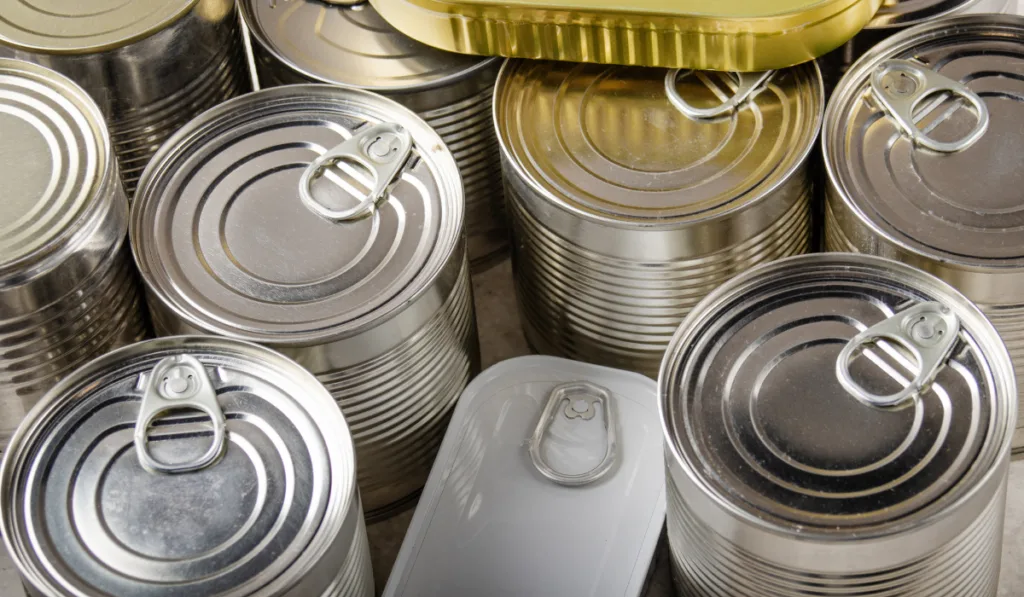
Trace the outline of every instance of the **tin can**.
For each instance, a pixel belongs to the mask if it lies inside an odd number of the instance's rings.
[[[105,355],[71,374],[42,399],[14,436],[0,472],[0,529],[29,595],[41,597],[120,595],[172,595],[366,597],[374,596],[368,544],[355,479],[355,464],[350,430],[328,391],[299,365],[277,353],[249,343],[210,337],[176,337],[142,342]]]
[[[238,17],[232,0],[127,0],[87,11],[75,2],[24,2],[20,0],[0,0],[0,54],[41,64],[70,77],[94,98],[106,118],[128,196],[132,196],[139,177],[152,155],[169,136],[197,114],[229,98],[249,90],[245,61],[240,35]]]
[[[373,93],[323,85],[275,87],[235,99],[202,115],[172,137],[144,174],[133,208],[130,230],[135,257],[146,284],[154,325],[159,334],[201,332],[254,341],[282,351],[316,374],[339,402],[353,433],[359,463],[358,480],[364,504],[373,518],[392,510],[423,487],[457,398],[480,365],[463,229],[463,198],[457,165],[438,135],[410,110]]]
[[[807,158],[817,135],[823,112],[822,80],[814,62],[782,71],[744,75],[510,60],[501,73],[496,91],[495,119],[502,150],[508,206],[513,227],[513,261],[518,299],[528,342],[539,352],[656,376],[664,348],[689,309],[720,283],[756,264],[809,250],[811,176]]]
[[[903,264],[867,255],[823,254],[791,258],[743,273],[707,297],[683,323],[667,351],[659,381],[663,427],[667,441],[668,533],[678,593],[690,597],[795,597],[807,595],[884,595],[894,597],[993,597],[997,594],[1010,447],[1016,419],[1016,388],[1011,361],[995,329],[976,306],[942,280]]]
[[[299,83],[324,83],[377,92],[413,110],[441,135],[456,159],[465,188],[467,236],[472,270],[480,271],[507,254],[508,240],[498,148],[491,119],[494,85],[501,63],[500,59],[469,56],[440,51],[410,39],[390,26],[365,0],[335,4],[314,0],[296,0],[292,2],[269,2],[265,0],[242,0],[239,5],[244,20],[252,33],[255,63],[262,88]]]
[[[826,248],[835,251],[860,251],[900,260],[932,273],[953,285],[981,307],[1002,335],[1018,370],[1018,386],[1024,381],[1024,259],[1020,229],[1024,216],[1017,170],[1002,159],[1024,146],[1017,124],[1024,111],[1013,81],[1024,76],[1024,67],[1004,57],[1024,48],[1024,18],[1007,15],[977,15],[939,20],[899,33],[871,51],[850,71],[836,91],[827,116],[822,145],[828,179],[826,207]],[[1017,431],[1013,451],[1024,452],[1024,430]]]
[[[6,183],[0,208],[0,447],[4,446],[15,428],[37,399],[64,376],[87,361],[115,347],[140,339],[145,332],[136,275],[125,245],[129,208],[118,177],[117,166],[102,116],[88,95],[67,78],[35,64],[0,58],[0,178]]]

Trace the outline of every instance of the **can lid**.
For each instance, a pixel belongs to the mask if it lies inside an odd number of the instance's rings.
[[[240,4],[242,14],[251,32],[262,46],[291,68],[312,79],[327,83],[383,92],[405,91],[437,85],[467,76],[496,59],[441,51],[416,41],[399,32],[386,22],[368,2],[355,2],[348,5],[331,5],[318,0],[297,0],[290,2],[276,0],[243,0]]]
[[[87,2],[69,2],[65,0],[0,0],[0,43],[28,51],[61,54],[89,53],[119,47],[157,32],[180,18],[201,1],[217,9],[230,10],[230,2],[226,0],[91,0]]]
[[[908,27],[944,16],[960,13],[971,9],[985,0],[897,0],[893,2],[884,2],[873,18],[865,28],[870,29],[901,28]]]
[[[327,389],[299,365],[274,352],[255,345],[211,337],[175,337],[144,342],[110,353],[75,372],[48,393],[28,416],[9,446],[0,475],[3,537],[27,583],[44,595],[210,595],[235,596],[295,594],[321,595],[332,576],[307,574],[328,552],[336,537],[359,516],[355,487],[354,456],[349,429]],[[143,455],[161,464],[155,469]]]
[[[668,71],[644,68],[511,60],[503,67],[496,92],[495,115],[498,134],[510,166],[536,191],[552,202],[583,217],[613,223],[644,226],[675,225],[711,219],[765,197],[802,165],[811,149],[821,123],[824,102],[821,76],[814,62],[781,71],[742,74],[695,71]]]
[[[134,200],[130,231],[136,260],[152,295],[197,329],[277,345],[308,345],[361,333],[398,313],[432,285],[461,242],[464,203],[461,181],[454,159],[438,135],[413,113],[394,102],[368,92],[321,85],[298,85],[264,90],[229,101],[193,120],[163,146],[144,173]]]
[[[98,203],[96,195],[113,175],[114,165],[106,127],[98,108],[85,91],[63,76],[36,64],[0,58],[0,179],[4,180],[3,200],[0,204],[0,276],[25,274],[25,270],[54,254],[87,220],[86,214]]]
[[[905,31],[878,45],[851,69],[837,89],[830,104],[822,142],[828,176],[839,197],[879,234],[911,252],[944,261],[984,267],[1019,267],[1024,264],[1024,208],[1020,201],[1020,190],[1024,184],[1024,172],[1007,164],[1024,151],[1024,138],[1019,127],[1024,111],[1017,83],[1024,74],[1024,65],[1005,58],[1021,52],[1024,42],[1024,18],[1005,15],[977,15],[945,19]]]
[[[673,457],[701,486],[747,518],[791,533],[834,535],[855,531],[861,536],[891,532],[943,510],[964,497],[1007,456],[1016,420],[1015,381],[1009,357],[995,330],[974,305],[942,281],[909,266],[866,255],[825,254],[792,258],[751,270],[723,286],[694,309],[673,338],[662,367],[660,385],[664,426]]]

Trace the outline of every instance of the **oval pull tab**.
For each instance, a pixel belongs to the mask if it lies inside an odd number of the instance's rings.
[[[533,463],[539,472],[552,481],[565,486],[580,486],[592,483],[600,479],[611,470],[616,458],[616,428],[610,391],[587,382],[573,382],[558,386],[553,389],[532,436],[529,441],[529,452]],[[563,417],[569,420],[583,422],[592,420],[596,415],[596,404],[601,404],[607,441],[603,459],[595,468],[580,474],[564,474],[554,469],[543,457],[541,447],[545,435],[556,417]]]
[[[161,360],[152,371],[144,392],[134,434],[134,442],[140,465],[149,472],[171,474],[192,472],[203,469],[217,460],[224,448],[226,436],[226,423],[214,389],[205,368],[197,359],[188,355],[176,355]],[[212,444],[205,454],[190,462],[171,464],[158,461],[149,453],[148,438],[149,429],[155,420],[171,411],[182,409],[194,409],[206,413],[213,423],[214,435]]]
[[[843,388],[861,402],[875,407],[895,409],[908,405],[928,386],[946,363],[957,341],[959,330],[959,320],[948,307],[939,303],[927,302],[906,309],[860,333],[849,341],[838,357],[836,369],[838,379]],[[852,358],[856,351],[869,343],[878,340],[889,340],[897,343],[911,353],[916,360],[919,370],[913,381],[901,391],[887,396],[877,395],[866,390],[854,380],[850,370]]]
[[[727,95],[709,77],[709,73],[687,69],[675,69],[668,72],[665,79],[666,94],[671,103],[686,116],[696,119],[712,119],[732,113],[765,89],[776,71],[772,70],[759,72],[741,73],[716,73],[732,80],[735,89],[731,89],[732,95]],[[683,99],[678,90],[678,81],[680,77],[694,72],[709,89],[723,100],[721,104],[711,108],[696,108]]]
[[[915,144],[937,152],[950,153],[968,148],[985,134],[989,123],[989,113],[986,105],[980,96],[963,84],[912,61],[906,60],[888,60],[881,63],[871,75],[871,89],[888,115]],[[961,139],[950,142],[942,142],[934,139],[918,127],[916,123],[931,112],[937,105],[915,117],[915,112],[925,99],[944,92],[967,100],[977,115],[977,123],[971,132]]]
[[[342,143],[319,157],[306,168],[300,180],[299,191],[302,201],[310,210],[324,218],[334,222],[358,220],[372,213],[378,203],[386,197],[389,188],[397,178],[411,152],[412,146],[411,134],[399,124],[384,123],[372,126],[358,132]],[[313,195],[312,184],[324,175],[327,169],[347,160],[356,163],[369,171],[373,178],[370,190],[356,207],[340,210],[331,208],[318,201]]]

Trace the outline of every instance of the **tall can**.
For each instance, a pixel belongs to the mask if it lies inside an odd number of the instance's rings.
[[[659,380],[662,421],[667,444],[668,534],[678,593],[687,597],[800,597],[808,595],[884,595],[888,597],[993,597],[997,594],[1011,441],[1016,419],[1016,389],[1011,360],[994,328],[977,307],[945,282],[909,266],[870,255],[820,254],[795,257],[742,273],[707,297],[684,321],[666,353]]]
[[[475,272],[494,264],[507,254],[508,238],[498,149],[491,118],[494,86],[502,59],[444,52],[410,39],[389,25],[366,0],[327,3],[320,0],[296,0],[289,2],[261,0],[239,0],[240,12],[252,35],[254,59],[262,88],[297,83],[322,83],[376,92],[393,99],[417,113],[440,134],[457,161],[465,188],[467,233],[470,262]]]
[[[818,133],[824,108],[820,73],[813,62],[782,71],[736,74],[509,60],[500,75],[495,98],[495,122],[501,146],[508,204],[513,230],[513,259],[517,293],[527,339],[538,352],[639,372],[654,377],[669,339],[689,310],[716,286],[754,265],[809,250],[811,176],[807,159]]]
[[[250,90],[234,0],[125,0],[117,2],[25,2],[21,0],[0,0],[0,54],[44,65],[71,78],[94,97],[107,121],[125,187],[130,200],[146,163],[167,138],[197,114],[229,98]]]
[[[1024,18],[1007,15],[981,15],[944,19],[911,29],[891,38],[866,55],[845,77],[830,105],[821,143],[828,177],[826,208],[826,248],[833,251],[858,251],[896,259],[926,270],[949,282],[981,307],[1002,335],[1018,371],[1018,387],[1024,383],[1024,237],[1020,231],[1024,220],[1021,171],[1008,161],[1024,148],[1024,137],[1018,125],[1024,110],[1016,81],[1024,76],[1024,64],[1006,58],[1024,51]],[[1014,439],[1014,453],[1024,453],[1024,429],[1019,429]]]
[[[463,196],[456,162],[437,134],[411,111],[374,93],[323,85],[299,85],[264,90],[232,100],[192,121],[164,146],[144,175],[133,208],[130,230],[135,257],[147,287],[150,310],[158,334],[200,332],[253,341],[280,350],[311,370],[337,399],[352,431],[359,464],[358,480],[364,504],[371,518],[383,515],[406,503],[423,487],[458,396],[480,365],[463,228]]]
[[[261,597],[374,597],[367,537],[355,480],[355,465],[351,433],[328,391],[300,365],[264,347],[221,338],[179,337],[142,342],[105,355],[74,372],[40,401],[13,439],[0,471],[0,530],[29,595],[36,597],[97,597],[111,595]]]
[[[18,424],[42,394],[80,365],[118,346],[141,339],[146,332],[137,278],[126,245],[128,208],[108,134],[98,107],[81,88],[60,74],[28,62],[0,58],[0,179],[5,183],[0,210],[0,450],[4,446]]]

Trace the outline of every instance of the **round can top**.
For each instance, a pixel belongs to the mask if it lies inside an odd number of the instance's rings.
[[[437,134],[412,112],[376,94],[324,85],[300,85],[269,89],[231,100],[193,120],[166,143],[146,169],[134,200],[130,233],[137,262],[154,300],[159,300],[196,329],[276,345],[310,345],[358,334],[397,314],[432,285],[461,243],[464,203],[461,180],[453,157]]]
[[[932,515],[939,516],[995,471],[1008,452],[1016,418],[1016,395],[1011,360],[994,329],[975,306],[945,283],[909,266],[866,255],[826,254],[787,259],[751,270],[720,288],[694,309],[673,338],[663,363],[659,385],[663,421],[671,456],[696,483],[739,516],[778,531],[828,537],[880,535],[895,532]]]
[[[86,214],[99,202],[96,195],[112,176],[114,166],[106,127],[98,108],[85,91],[63,76],[40,66],[16,60],[0,59],[0,180],[4,181],[3,200],[0,204],[0,276],[19,275],[56,252],[87,220]]]
[[[27,51],[60,54],[90,53],[120,47],[158,32],[186,14],[198,3],[206,5],[222,5],[225,11],[230,5],[230,0],[93,0],[76,2],[67,0],[0,0],[0,43]]]
[[[818,133],[824,105],[821,75],[815,62],[784,70],[753,75],[552,62],[510,61],[502,68],[495,97],[496,126],[507,163],[536,191],[552,202],[581,216],[607,222],[646,226],[673,225],[710,219],[765,197],[802,166]]]
[[[316,0],[241,0],[241,12],[250,30],[260,45],[290,67],[310,79],[326,83],[387,93],[415,90],[444,84],[470,75],[499,58],[473,56],[442,51],[413,40],[398,31],[385,21],[369,3],[331,4]]]
[[[106,355],[81,368],[50,391],[30,413],[12,440],[0,471],[3,537],[28,586],[45,597],[127,595],[156,597],[178,595],[252,596],[321,595],[332,576],[307,574],[326,556],[335,540],[357,517],[354,458],[349,430],[330,394],[314,377],[288,358],[256,345],[213,337],[176,337],[142,342]]]
[[[828,176],[839,197],[880,235],[911,252],[943,261],[982,267],[1024,267],[1024,202],[1020,200],[1024,171],[1014,165],[1024,149],[1024,136],[1019,125],[1024,119],[1024,97],[1020,82],[1024,75],[1024,18],[1005,15],[979,15],[947,18],[901,32],[871,50],[846,74],[830,102],[822,142]]]
[[[870,29],[904,28],[945,16],[960,13],[974,9],[977,4],[991,3],[992,0],[897,0],[893,2],[885,2],[865,28]]]

